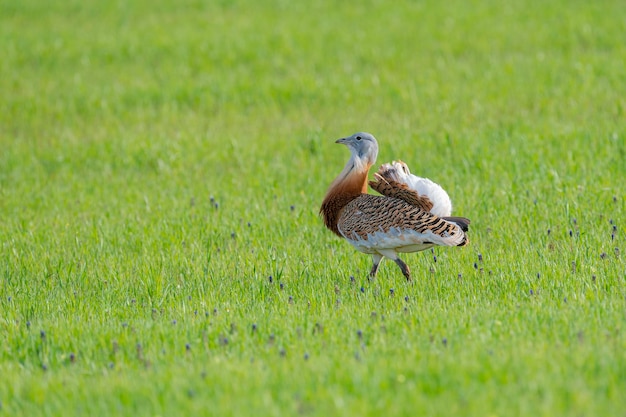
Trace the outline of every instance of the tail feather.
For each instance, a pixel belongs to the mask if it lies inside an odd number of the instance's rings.
[[[416,176],[411,173],[407,165],[401,161],[393,161],[391,164],[387,163],[381,165],[375,176],[380,182],[380,178],[389,183],[394,183],[404,184],[408,189],[413,191],[423,198],[430,200],[432,207],[428,211],[440,217],[449,216],[452,211],[452,206],[450,198],[443,188],[429,179]]]
[[[471,221],[468,219],[463,217],[453,216],[448,216],[446,217],[442,217],[442,219],[447,221],[453,223],[457,224],[463,231],[464,232],[468,232]]]
[[[374,173],[375,181],[370,181],[369,184],[374,190],[385,196],[402,200],[413,206],[415,206],[426,212],[430,212],[433,206],[432,202],[426,196],[420,195],[414,190],[409,188],[405,183],[398,182],[388,177],[386,178],[378,173]]]
[[[382,164],[374,175],[375,181],[369,181],[370,186],[381,194],[403,200],[408,203],[434,215],[449,223],[456,225],[460,230],[441,244],[452,246],[466,246],[469,242],[469,238],[466,233],[469,229],[470,220],[464,217],[451,216],[452,208],[452,203],[447,193],[441,186],[427,178],[419,177],[411,173],[407,165],[401,161],[394,161],[390,163]]]

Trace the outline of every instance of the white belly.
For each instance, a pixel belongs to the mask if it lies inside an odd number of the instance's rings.
[[[366,238],[361,238],[357,235],[349,236],[344,235],[348,242],[361,252],[370,254],[377,253],[381,250],[390,250],[407,253],[423,251],[436,245],[441,238],[429,231],[425,233],[420,233],[415,230],[392,228],[386,232],[380,231],[368,234]]]

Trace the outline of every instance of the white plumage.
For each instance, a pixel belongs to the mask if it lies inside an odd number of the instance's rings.
[[[380,230],[369,234],[364,239],[354,232],[351,236],[345,236],[347,241],[362,253],[372,254],[377,252],[381,249],[392,249],[397,252],[402,253],[409,253],[422,251],[437,245],[442,246],[455,246],[449,241],[445,239],[450,235],[441,236],[434,233],[430,230],[426,230],[421,233],[412,229],[393,227],[386,231]],[[463,236],[459,236],[457,240],[459,243],[463,240]]]
[[[382,164],[379,170],[387,170],[392,178],[399,183],[404,183],[411,189],[415,191],[420,195],[428,197],[434,206],[429,212],[439,217],[444,217],[451,216],[452,210],[452,205],[450,197],[444,189],[438,184],[427,178],[420,177],[410,173],[408,166],[403,161],[394,161],[390,164],[388,163]]]

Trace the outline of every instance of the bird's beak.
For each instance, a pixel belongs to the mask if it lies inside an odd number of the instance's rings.
[[[336,142],[334,143],[340,144],[344,144],[346,143],[348,138],[343,138],[336,140]]]

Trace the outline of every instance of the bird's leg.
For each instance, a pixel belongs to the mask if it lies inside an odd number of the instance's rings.
[[[407,281],[411,281],[410,270],[406,263],[405,263],[398,257],[397,256],[394,260],[395,262],[400,268]]]
[[[372,256],[373,260],[373,264],[370,273],[370,279],[373,279],[376,275],[381,261],[383,257],[382,255],[378,254],[373,254]]]

